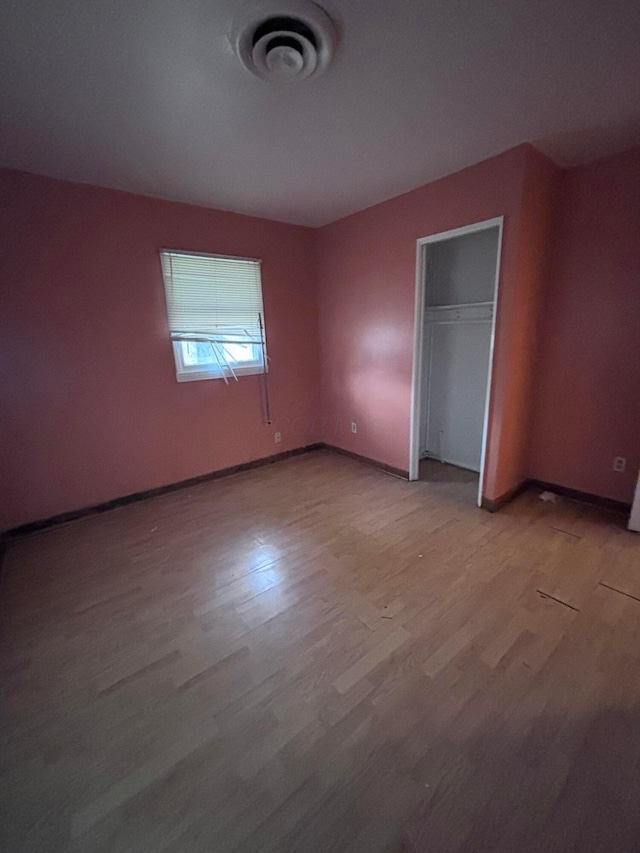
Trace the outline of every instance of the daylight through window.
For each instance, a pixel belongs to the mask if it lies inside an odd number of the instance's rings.
[[[168,316],[178,381],[185,381],[214,378],[235,379],[239,376],[264,372],[266,353],[266,340],[262,297],[260,261],[254,260],[163,250],[161,256]]]

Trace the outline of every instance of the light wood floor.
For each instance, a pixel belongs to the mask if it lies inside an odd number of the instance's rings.
[[[411,484],[326,452],[314,453],[73,523],[14,542],[6,558],[0,588],[0,644],[4,673],[0,849],[6,851],[159,853],[289,851],[444,852],[640,851],[640,539],[624,530],[620,518],[572,503],[545,504],[530,492],[494,516],[474,508],[475,478],[446,478]]]

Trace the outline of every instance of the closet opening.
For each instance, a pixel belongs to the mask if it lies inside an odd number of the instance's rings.
[[[481,502],[486,447],[503,221],[501,217],[420,239],[417,244],[416,285],[416,318],[412,399],[410,479],[478,483],[478,506]]]

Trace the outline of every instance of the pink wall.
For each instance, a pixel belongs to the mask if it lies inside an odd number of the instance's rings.
[[[495,498],[505,494],[530,476],[530,444],[538,354],[539,319],[541,314],[543,295],[549,272],[550,254],[549,247],[554,215],[555,187],[561,170],[531,146],[526,146],[522,187],[519,210],[515,218],[516,261],[512,270],[503,276],[499,295],[498,316],[494,354],[495,372],[486,466],[486,497]]]
[[[640,462],[640,314],[636,308],[640,291],[640,150],[562,173],[532,147],[525,145],[313,232],[309,229],[7,171],[0,171],[0,242],[2,263],[0,345],[0,530],[322,440],[403,469],[408,469],[416,245],[420,237],[501,215],[505,217],[485,495],[495,499],[529,476],[628,502]],[[228,387],[220,380],[177,384],[168,336],[158,249],[163,246],[262,258],[265,308],[272,366],[273,427],[262,424],[259,377],[246,377]],[[613,455],[628,457],[626,475],[610,471]],[[281,446],[272,441],[276,428],[284,434]],[[358,435],[351,434],[350,421],[358,422]]]
[[[559,181],[557,226],[553,244],[553,264],[543,306],[535,420],[531,452],[531,475],[539,479],[630,503],[640,463],[640,149],[567,171]],[[618,475],[612,471],[613,456],[627,457],[627,473]]]
[[[307,444],[318,439],[318,353],[313,246],[314,232],[309,229],[3,170],[0,174],[0,254],[2,271],[0,329],[0,530]],[[262,258],[265,311],[272,368],[270,376],[274,425],[266,428],[261,418],[260,377],[245,377],[228,387],[220,380],[177,384],[169,340],[158,251],[161,246]],[[282,430],[282,444],[274,446],[273,430]]]
[[[545,195],[555,168],[529,146],[520,146],[501,155],[322,228],[318,240],[318,267],[325,441],[405,470],[409,468],[409,447],[416,250],[416,239],[504,214],[500,297],[496,333],[496,353],[487,462],[486,497],[495,498],[517,485],[524,477],[526,446],[517,432],[528,428],[534,339],[530,308],[536,313],[540,282],[536,267],[542,264],[540,234],[548,209],[534,189],[536,178],[545,184]],[[522,231],[535,222],[536,236],[527,241]],[[352,420],[358,423],[358,435],[349,432]],[[509,358],[499,357],[508,350]]]

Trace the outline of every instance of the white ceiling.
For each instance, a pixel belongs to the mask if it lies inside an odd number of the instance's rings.
[[[570,165],[640,143],[640,1],[626,0],[327,0],[322,4],[338,25],[341,43],[326,75],[275,88],[252,76],[239,64],[226,38],[241,0],[3,0],[0,10],[0,164],[49,175],[304,224],[320,225],[500,152],[523,141],[531,141],[562,164]]]

